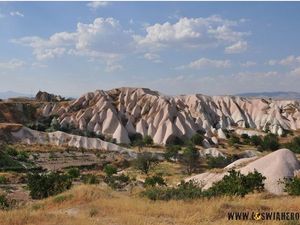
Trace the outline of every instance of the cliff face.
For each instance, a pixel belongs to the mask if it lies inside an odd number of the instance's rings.
[[[225,138],[224,129],[246,128],[250,128],[258,130],[269,130],[273,133],[282,134],[284,130],[295,130],[300,128],[300,102],[283,100],[282,101],[259,99],[249,99],[240,97],[228,96],[215,96],[211,97],[198,94],[172,97],[162,95],[157,92],[142,88],[119,88],[108,91],[97,91],[88,93],[75,100],[63,106],[56,103],[46,103],[43,109],[44,117],[52,114],[58,115],[61,125],[66,126],[71,124],[79,129],[92,131],[111,136],[121,143],[130,143],[129,135],[137,132],[143,135],[150,135],[156,144],[164,144],[174,137],[190,138],[195,133],[200,130],[203,131],[208,138],[214,137]]]

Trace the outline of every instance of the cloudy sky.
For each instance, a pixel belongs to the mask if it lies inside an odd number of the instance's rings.
[[[146,87],[171,95],[197,93],[216,95],[263,91],[300,91],[300,2],[273,2],[268,3],[254,2],[110,2],[0,2],[0,92],[11,90],[24,93],[32,93],[43,90],[68,96],[78,96],[85,92],[101,89],[105,90],[123,86]]]

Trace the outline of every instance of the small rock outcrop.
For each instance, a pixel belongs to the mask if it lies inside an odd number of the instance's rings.
[[[35,98],[35,100],[45,102],[59,102],[65,100],[64,98],[59,95],[50,94],[46,92],[39,91],[36,95]]]

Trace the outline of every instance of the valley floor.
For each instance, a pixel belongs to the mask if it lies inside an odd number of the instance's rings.
[[[229,198],[225,197],[210,199],[204,199],[189,201],[152,201],[142,198],[138,194],[139,190],[133,190],[131,193],[127,192],[117,192],[100,185],[80,185],[74,187],[70,190],[57,196],[29,203],[21,209],[15,209],[8,211],[0,211],[0,225],[55,225],[59,224],[64,225],[166,225],[187,225],[210,224],[279,224],[294,225],[299,224],[298,221],[278,221],[228,220],[228,212],[269,212],[273,211],[286,212],[300,212],[300,197],[282,196],[275,196],[265,193],[247,195],[245,198]]]

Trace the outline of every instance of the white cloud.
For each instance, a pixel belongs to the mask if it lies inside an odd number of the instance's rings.
[[[91,1],[93,2],[89,2],[87,5],[90,9],[95,10],[99,8],[107,6],[109,3],[110,2],[104,1]]]
[[[296,66],[300,64],[300,56],[289,55],[291,56],[287,56],[287,57],[282,59],[276,60],[273,59],[268,61],[268,64],[272,66],[276,65],[291,66]]]
[[[25,37],[11,41],[15,43],[30,47],[33,49],[33,53],[38,60],[46,60],[61,56],[65,54],[88,57],[90,59],[101,61],[105,63],[109,71],[113,71],[121,68],[118,62],[122,57],[123,54],[127,54],[133,49],[133,41],[131,33],[123,29],[118,20],[111,18],[96,18],[91,24],[79,23],[77,24],[77,28],[75,32],[64,32],[56,33],[45,39],[37,36]]]
[[[273,66],[277,64],[277,61],[275,60],[269,60],[267,63],[268,65]]]
[[[236,28],[240,22],[238,21],[233,21],[224,19],[218,16],[212,16],[204,18],[180,18],[177,22],[173,23],[168,22],[155,24],[146,26],[146,35],[143,36],[139,35],[134,36],[135,40],[140,46],[151,49],[161,49],[165,47],[169,47],[176,46],[177,48],[182,47],[191,47],[195,48],[200,47],[215,46],[213,47],[222,46],[226,46],[241,43],[244,51],[246,42],[243,38],[249,34],[249,32],[242,32],[236,31]]]
[[[152,61],[156,63],[160,63],[162,62],[159,55],[154,53],[145,53],[144,56],[145,59]]]
[[[245,41],[239,41],[237,42],[232,45],[225,48],[225,53],[230,54],[240,53],[246,51],[248,46],[247,42]]]
[[[241,63],[241,66],[246,67],[252,67],[256,65],[257,65],[257,63],[252,61],[247,61],[243,63]]]
[[[187,65],[184,65],[177,68],[182,69],[189,68],[194,69],[200,69],[209,67],[218,68],[227,68],[231,67],[231,63],[230,60],[216,60],[205,58],[201,58],[192,62]]]
[[[0,62],[0,68],[3,69],[10,69],[12,70],[20,68],[24,66],[25,66],[26,63],[24,61],[17,59],[11,59],[11,60],[4,62]]]
[[[24,17],[24,14],[18,11],[13,11],[9,13],[11,14],[9,15],[13,16]]]

